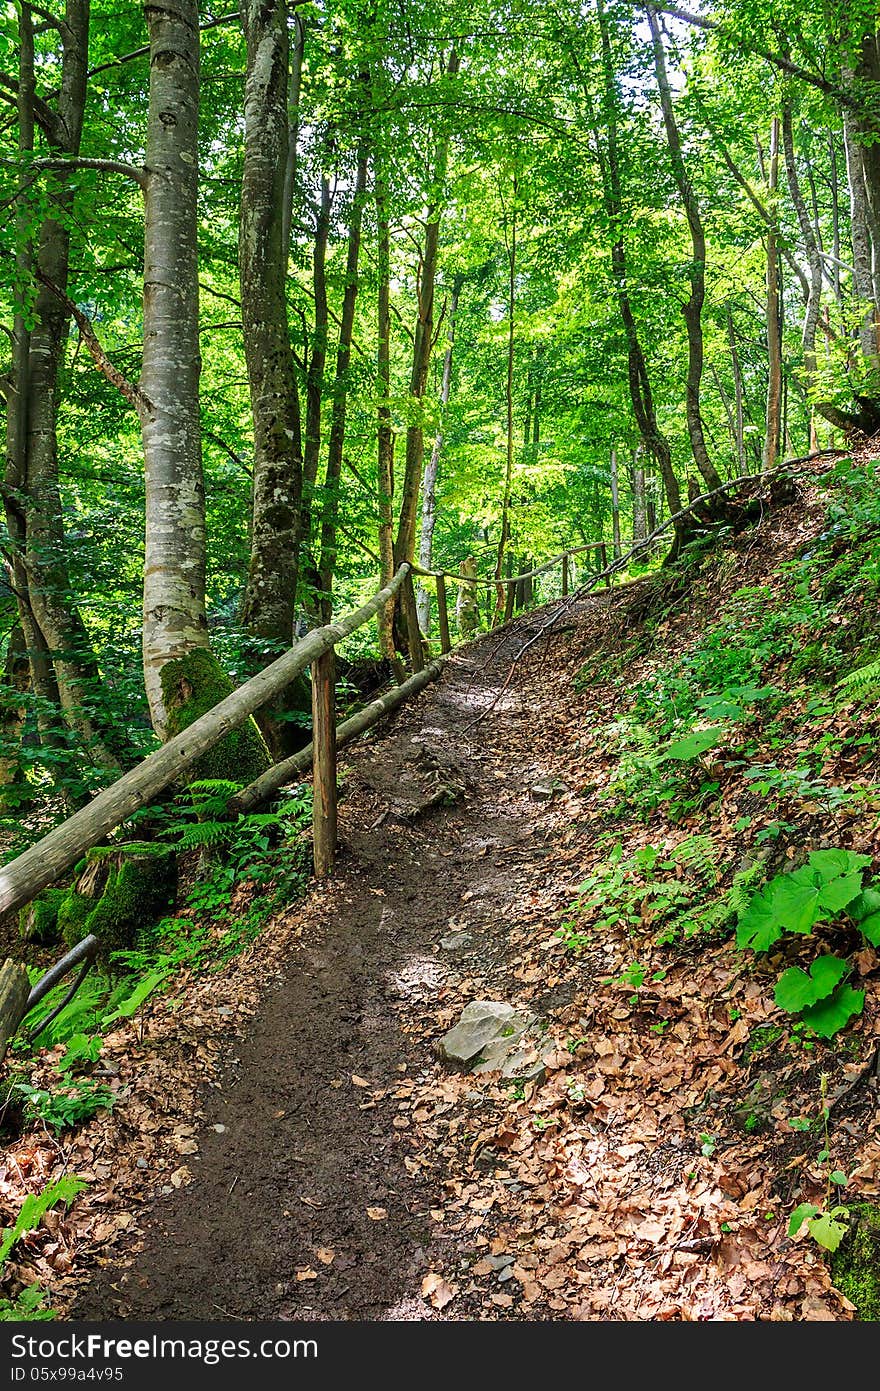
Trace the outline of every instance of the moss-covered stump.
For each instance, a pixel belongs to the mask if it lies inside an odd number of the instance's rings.
[[[58,941],[61,935],[58,923],[59,910],[67,897],[67,890],[49,888],[21,909],[19,915],[19,930],[23,940],[43,945],[51,945]]]
[[[831,1270],[835,1286],[856,1308],[859,1321],[880,1321],[880,1206],[865,1203],[851,1205],[848,1231],[837,1251],[832,1255]]]
[[[65,944],[70,948],[92,932],[98,937],[102,956],[132,946],[140,933],[162,915],[173,898],[176,886],[176,857],[172,847],[145,842],[92,848],[78,867],[78,876],[58,910],[58,926]]]
[[[160,677],[167,718],[167,735],[169,739],[178,734],[232,693],[235,688],[219,663],[207,649],[198,649],[165,665]],[[246,785],[267,769],[271,762],[268,749],[253,718],[249,718],[222,739],[191,767],[186,781],[206,779],[222,779]]]

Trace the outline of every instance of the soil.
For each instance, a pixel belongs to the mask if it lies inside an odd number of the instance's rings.
[[[99,1271],[69,1312],[78,1319],[425,1319],[434,1311],[413,1294],[431,1265],[447,1268],[454,1256],[432,1233],[431,1212],[442,1200],[435,1188],[406,1170],[404,1132],[394,1127],[397,1087],[435,1065],[418,1025],[446,994],[450,976],[468,972],[476,997],[505,998],[515,960],[506,951],[505,924],[531,874],[540,873],[552,846],[530,790],[547,770],[535,762],[529,739],[531,706],[516,689],[501,691],[517,653],[548,621],[546,613],[530,615],[452,658],[441,681],[402,713],[392,731],[355,750],[345,761],[338,865],[332,882],[306,906],[307,928],[282,980],[265,999],[218,1090],[206,1099],[195,1181],[157,1201],[131,1265],[115,1263]],[[465,900],[472,950],[461,960],[439,945]],[[438,790],[452,805],[435,805]],[[576,602],[602,606],[600,597]]]

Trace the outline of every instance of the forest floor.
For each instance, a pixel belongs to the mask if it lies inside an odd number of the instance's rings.
[[[825,505],[813,484],[728,542],[724,562],[672,597],[661,572],[617,590],[574,597],[549,631],[558,602],[454,653],[442,677],[388,726],[344,755],[338,868],[333,877],[276,916],[253,945],[218,972],[185,977],[107,1038],[100,1064],[121,1102],[65,1138],[34,1131],[7,1144],[0,1178],[3,1206],[67,1168],[90,1185],[65,1216],[49,1212],[44,1228],[17,1249],[16,1277],[46,1285],[59,1316],[95,1320],[851,1320],[854,1307],[834,1288],[826,1256],[808,1235],[786,1235],[793,1207],[826,1192],[817,1119],[829,1095],[832,1162],[849,1173],[849,1196],[877,1196],[880,1167],[875,1058],[880,1025],[877,953],[858,957],[866,1006],[842,1045],[805,1046],[773,1003],[774,970],[734,946],[728,931],[660,940],[650,912],[572,937],[585,880],[608,866],[610,847],[672,849],[686,836],[705,831],[718,838],[720,863],[739,859],[762,823],[761,801],[730,773],[711,818],[696,809],[682,820],[609,815],[609,786],[617,761],[606,731],[636,681],[693,641],[735,587],[769,582],[822,528]],[[438,1059],[437,1042],[473,1000],[501,1001],[536,1014],[539,1075],[527,1082],[452,1070]],[[801,843],[880,852],[875,814],[801,825]],[[654,638],[629,656],[649,614]],[[747,834],[735,819],[750,809],[755,824]]]

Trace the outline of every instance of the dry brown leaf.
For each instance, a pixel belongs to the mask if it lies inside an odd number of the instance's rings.
[[[430,1301],[434,1308],[441,1310],[454,1299],[458,1289],[449,1285],[442,1276],[434,1272],[429,1272],[424,1278],[421,1285],[422,1297]]]
[[[372,1221],[379,1221],[387,1219],[388,1213],[386,1208],[379,1206],[368,1206],[365,1211]]]

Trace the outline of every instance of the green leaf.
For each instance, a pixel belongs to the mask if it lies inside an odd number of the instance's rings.
[[[777,1005],[788,1012],[796,1013],[822,1000],[832,992],[849,970],[848,963],[833,955],[827,954],[818,958],[811,966],[808,974],[796,966],[785,971],[778,981],[774,996]]]
[[[127,1018],[131,1016],[154,990],[163,982],[168,974],[167,970],[163,968],[149,973],[115,1010],[103,1017],[102,1022],[102,1029],[119,1018]]]
[[[815,1217],[820,1211],[817,1205],[810,1203],[802,1203],[795,1209],[790,1218],[788,1228],[788,1236],[791,1237],[795,1236],[805,1222]]]
[[[880,912],[875,912],[859,922],[858,926],[862,934],[869,943],[874,946],[880,946]]]
[[[808,870],[800,870],[773,880],[768,887],[772,890],[771,899],[778,924],[785,930],[801,934],[808,934],[819,917],[819,888],[812,880]]]
[[[856,923],[860,925],[867,919],[880,913],[880,891],[869,886],[848,905],[847,910],[848,916]]]
[[[767,885],[757,893],[752,899],[738,923],[736,938],[737,946],[741,948],[750,947],[756,951],[767,951],[783,934],[772,901],[771,885]]]
[[[829,1181],[839,1187],[844,1187],[847,1185],[848,1181],[846,1174],[840,1170],[833,1170],[829,1176]]]
[[[861,1013],[864,1003],[864,992],[855,990],[848,985],[842,985],[828,998],[803,1011],[802,1018],[809,1028],[819,1036],[825,1038],[831,1038],[845,1026],[849,1019]]]
[[[672,759],[678,761],[689,761],[698,757],[717,744],[722,736],[726,732],[724,726],[714,726],[708,729],[696,731],[686,738],[673,742],[662,756],[661,760],[666,759]]]
[[[870,856],[839,849],[831,849],[811,852],[807,863],[819,876],[823,884],[842,875],[847,875],[867,867],[871,862]]]
[[[822,1214],[809,1220],[810,1235],[825,1249],[832,1252],[837,1250],[847,1230],[847,1225],[831,1214]],[[847,1210],[838,1208],[833,1211],[839,1214],[844,1212],[848,1216]]]

